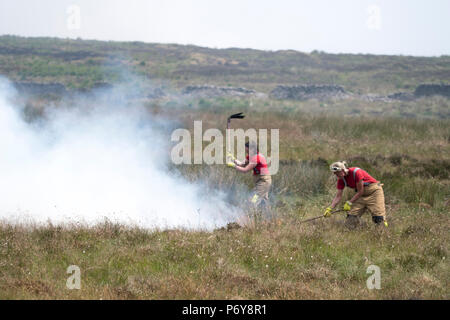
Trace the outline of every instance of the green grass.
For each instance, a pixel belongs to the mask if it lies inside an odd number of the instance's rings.
[[[450,64],[450,56],[432,57],[420,57],[352,54],[329,54],[322,52],[303,53],[290,50],[273,52],[248,49],[213,49],[194,46],[132,42],[122,42],[44,38],[26,38],[14,36],[0,36],[0,73],[14,80],[38,82],[58,82],[76,88],[89,88],[97,81],[106,80],[112,82],[124,80],[116,67],[127,68],[135,73],[144,75],[153,80],[169,79],[175,86],[180,87],[190,84],[201,84],[208,83],[220,85],[242,86],[268,93],[278,84],[321,83],[342,85],[354,93],[372,93],[385,94],[401,91],[412,91],[421,83],[447,81]]]
[[[179,230],[144,230],[106,222],[92,227],[74,226],[16,226],[0,223],[0,299],[279,299],[449,299],[450,275],[448,265],[450,180],[449,175],[449,120],[421,120],[394,118],[345,118],[297,113],[287,118],[283,112],[251,113],[242,126],[262,128],[268,125],[281,128],[281,156],[280,171],[273,178],[272,198],[276,219],[267,223],[259,221],[244,228],[219,229],[210,232]],[[360,166],[384,183],[389,226],[378,228],[372,223],[369,214],[364,214],[360,227],[350,230],[345,227],[343,214],[301,225],[303,219],[320,215],[330,203],[335,191],[335,179],[328,171],[328,164],[337,159],[347,159],[350,165]],[[240,204],[252,183],[250,175],[238,174],[223,166],[182,166],[171,168],[191,181],[206,181],[208,190],[230,187],[229,203]],[[202,119],[207,125],[203,128],[223,125],[226,111],[191,109],[189,113],[180,113],[178,108],[162,109],[157,112],[170,116],[175,113],[181,123],[189,127],[193,118]],[[70,264],[81,268],[81,290],[68,290],[65,285],[69,275],[65,272]],[[378,265],[381,270],[381,290],[369,290],[366,286],[368,265]]]
[[[349,232],[342,224],[342,216],[301,226],[297,217],[281,217],[279,222],[250,228],[209,232],[191,232],[179,230],[149,231],[107,224],[89,228],[71,227],[58,229],[50,225],[31,229],[1,225],[0,232],[2,243],[1,298],[16,298],[151,299],[377,299],[408,299],[412,298],[435,299],[448,299],[448,237],[444,222],[448,220],[448,214],[438,214],[432,210],[424,214],[411,207],[402,207],[390,212],[390,226],[385,229],[376,228],[366,219],[367,226]],[[82,290],[67,290],[65,285],[68,275],[64,272],[71,263],[81,267]],[[382,290],[366,289],[367,267],[372,264],[381,267]],[[312,207],[308,214],[320,214],[320,208]]]
[[[180,230],[145,230],[106,222],[95,226],[65,225],[25,226],[0,223],[0,299],[380,299],[450,299],[450,274],[448,264],[450,189],[450,112],[448,99],[437,97],[397,103],[365,102],[355,99],[336,101],[283,101],[260,99],[222,97],[211,99],[164,99],[147,103],[149,112],[177,120],[180,127],[192,128],[194,119],[203,121],[203,129],[224,127],[227,116],[235,112],[245,112],[247,117],[238,125],[243,128],[280,129],[280,170],[273,178],[271,197],[276,219],[266,224],[260,221],[243,228],[224,228],[209,232]],[[121,71],[123,66],[135,73],[177,86],[207,83],[230,86],[241,86],[267,92],[277,84],[320,83],[342,84],[355,93],[375,92],[381,94],[402,90],[411,91],[420,83],[441,78],[449,68],[449,57],[430,58],[357,55],[333,55],[322,53],[277,52],[237,49],[216,50],[191,46],[12,37],[4,36],[0,38],[0,73],[13,80],[41,82],[59,82],[75,88],[88,88],[97,82],[129,80]],[[366,213],[361,225],[352,231],[345,227],[343,214],[302,225],[301,220],[322,214],[334,196],[336,183],[327,166],[335,160],[346,160],[352,166],[360,166],[384,184],[389,228],[376,228]],[[252,176],[237,173],[223,166],[197,166],[170,167],[172,171],[193,182],[202,181],[208,190],[229,189],[228,202],[241,206],[252,184]],[[44,116],[49,105],[59,107],[60,98],[46,99],[31,98],[25,107],[26,118],[30,120]],[[66,285],[68,265],[78,265],[81,270],[81,290],[67,290]],[[367,267],[373,264],[381,268],[381,290],[367,290]],[[234,63],[225,67],[224,62]]]

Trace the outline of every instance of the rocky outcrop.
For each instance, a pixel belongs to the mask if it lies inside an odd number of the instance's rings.
[[[450,85],[440,84],[420,84],[416,89],[414,93],[415,97],[425,97],[435,95],[439,95],[443,96],[448,97],[450,98]]]
[[[359,95],[358,98],[364,101],[371,102],[392,102],[392,99],[391,99],[386,96],[373,94],[369,93],[370,94]]]
[[[450,99],[450,85],[440,84],[422,84],[418,86],[414,92],[398,92],[386,95],[380,95],[371,93],[367,94],[354,94],[345,90],[342,86],[334,85],[325,85],[313,84],[311,85],[279,85],[270,92],[270,97],[274,99],[287,100],[307,100],[311,99],[324,100],[353,98],[369,102],[380,102],[411,101],[436,95],[443,96]],[[88,89],[70,89],[59,83],[14,82],[13,84],[17,91],[22,94],[42,96],[48,95],[55,96],[62,96],[68,94],[80,92],[84,93],[91,92],[95,92],[99,90],[109,90],[113,89],[114,85],[106,82],[98,82],[94,84]],[[180,94],[198,98],[211,98],[223,96],[236,97],[247,97],[249,96],[263,99],[268,97],[267,93],[258,92],[254,90],[241,87],[223,87],[211,85],[194,85],[183,88]],[[144,96],[149,99],[159,99],[163,97],[172,95],[161,88],[151,88],[144,93]],[[176,96],[180,92],[175,92]]]
[[[292,86],[280,85],[270,92],[270,96],[275,99],[303,100],[316,99],[321,100],[336,99],[355,98],[370,102],[384,102],[407,101],[411,101],[423,97],[427,97],[435,95],[445,96],[450,98],[450,85],[438,84],[422,84],[417,87],[414,93],[408,92],[398,92],[387,95],[368,94],[356,95],[346,91],[343,87],[335,85],[320,85],[314,84],[312,85],[298,85]]]
[[[275,89],[271,91],[270,96],[276,99],[300,100],[319,99],[317,100],[337,99],[341,99],[350,97],[352,95],[350,93],[346,92],[342,86],[332,85],[320,85],[315,84],[311,85],[297,85],[293,86],[279,85]]]
[[[199,97],[205,97],[205,98],[221,96],[240,96],[255,95],[258,93],[254,90],[238,87],[219,87],[211,85],[197,85],[195,86],[188,86],[183,89],[181,94],[194,96]]]
[[[385,96],[371,94],[361,95],[362,100],[371,101],[393,102],[396,101],[412,101],[419,98],[425,97],[429,97],[435,95],[445,96],[450,98],[450,85],[436,84],[420,84],[416,89],[414,93],[408,92],[398,92]]]
[[[31,95],[36,96],[43,96],[47,95],[60,96],[74,94],[78,93],[87,94],[96,93],[108,90],[113,90],[115,85],[105,82],[98,82],[93,84],[91,88],[81,89],[72,89],[66,88],[63,84],[55,83],[43,83],[21,82],[15,82],[13,84],[16,90],[21,94]],[[149,99],[158,99],[165,96],[167,94],[160,88],[152,88],[144,93],[145,97]],[[140,95],[135,95],[134,98],[140,97]]]
[[[93,84],[91,89],[94,90],[109,90],[113,88],[113,85],[109,83],[105,82],[97,82]]]
[[[152,88],[147,95],[147,98],[150,99],[159,99],[167,95],[166,94],[161,88]]]
[[[407,101],[411,101],[415,99],[415,97],[413,93],[405,92],[396,92],[398,93],[391,94],[386,97],[389,99],[394,100]]]
[[[21,93],[35,95],[43,95],[50,94],[63,95],[67,93],[67,89],[64,85],[57,83],[43,83],[21,82],[15,82],[13,84],[17,91]]]

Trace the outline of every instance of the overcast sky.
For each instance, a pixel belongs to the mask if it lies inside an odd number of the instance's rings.
[[[0,0],[0,35],[9,34],[25,36],[44,36],[123,41],[136,41],[187,44],[220,48],[234,47],[273,50],[291,49],[307,52],[318,50],[334,53],[354,53],[397,54],[423,56],[450,55],[450,0],[290,0],[90,0]]]

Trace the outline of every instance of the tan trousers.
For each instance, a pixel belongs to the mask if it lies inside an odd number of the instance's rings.
[[[254,191],[254,195],[252,199],[252,202],[257,206],[263,201],[267,204],[268,204],[269,196],[269,192],[271,185],[272,181],[270,175],[254,175],[254,180],[255,186]]]
[[[353,216],[361,217],[367,209],[373,217],[375,216],[379,216],[383,217],[384,222],[386,219],[386,215],[384,194],[382,186],[378,183],[373,183],[368,186],[365,186],[362,196],[357,200],[353,204],[349,214]]]

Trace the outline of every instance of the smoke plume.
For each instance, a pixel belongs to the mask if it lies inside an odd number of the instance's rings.
[[[105,221],[149,228],[163,228],[211,229],[235,220],[239,214],[238,210],[225,203],[223,194],[217,193],[205,199],[202,184],[193,184],[167,171],[170,152],[170,121],[153,116],[143,108],[129,104],[123,91],[110,90],[88,97],[80,97],[74,105],[60,106],[46,109],[45,118],[38,121],[28,122],[24,120],[23,110],[19,104],[11,102],[17,93],[6,79],[0,79],[0,220],[10,223],[57,224],[83,224],[91,225]]]

